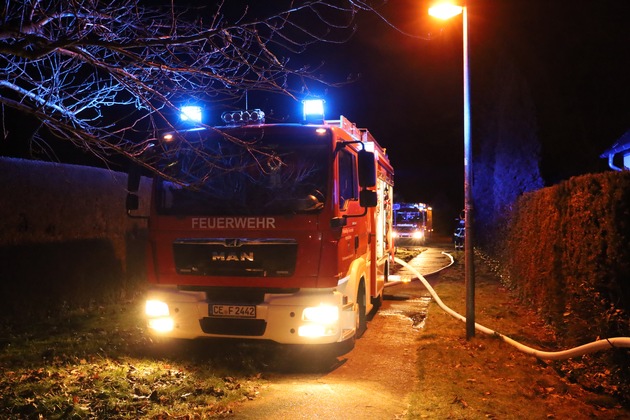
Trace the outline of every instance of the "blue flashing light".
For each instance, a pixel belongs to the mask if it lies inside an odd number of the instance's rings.
[[[305,122],[315,122],[324,123],[324,101],[320,99],[315,99],[311,100],[303,100],[303,113]]]
[[[197,106],[183,106],[180,111],[181,111],[180,117],[182,121],[196,123],[202,123],[202,111],[201,107]]]

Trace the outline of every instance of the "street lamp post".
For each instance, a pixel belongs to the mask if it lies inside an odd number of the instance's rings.
[[[466,334],[467,340],[475,336],[475,289],[472,216],[473,208],[472,185],[472,160],[470,124],[469,70],[468,49],[468,29],[466,0],[462,6],[457,6],[450,3],[439,3],[429,9],[429,15],[442,19],[448,19],[462,13],[463,27],[463,101],[464,145],[464,185],[465,237],[464,247],[465,267],[466,302]]]

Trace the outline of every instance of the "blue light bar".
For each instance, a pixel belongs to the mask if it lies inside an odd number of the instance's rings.
[[[311,122],[324,123],[324,101],[320,99],[315,99],[311,100],[303,100],[303,113],[305,122]]]
[[[183,121],[195,123],[202,123],[202,112],[201,107],[197,106],[185,106],[181,108],[180,118]]]

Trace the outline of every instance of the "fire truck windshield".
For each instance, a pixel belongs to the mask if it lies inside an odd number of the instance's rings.
[[[249,127],[226,129],[221,132],[206,130],[187,133],[165,149],[164,172],[179,182],[157,179],[156,207],[159,214],[176,215],[272,215],[318,212],[324,206],[327,192],[326,183],[330,157],[330,142],[326,140],[311,127],[301,126],[272,126],[268,127]]]
[[[416,222],[424,220],[423,219],[422,215],[418,210],[411,212],[398,211],[396,214],[396,218],[395,219],[396,223]]]

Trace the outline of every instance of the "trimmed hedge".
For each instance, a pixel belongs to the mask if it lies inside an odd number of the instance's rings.
[[[144,258],[146,239],[146,224],[144,220],[127,218],[125,208],[127,174],[97,168],[8,158],[0,158],[0,196],[3,202],[0,211],[0,315],[23,317],[44,314],[69,306],[81,306],[94,301],[100,302],[118,298],[134,292],[144,280]],[[142,185],[142,210],[147,212],[150,181],[144,179]]]
[[[556,330],[566,344],[581,344],[599,338],[630,335],[630,171],[591,174],[573,178],[558,185],[525,194],[515,203],[504,234],[498,239],[505,254],[499,256],[509,274],[509,284],[523,300],[529,301]]]

